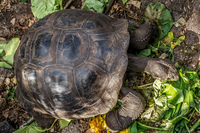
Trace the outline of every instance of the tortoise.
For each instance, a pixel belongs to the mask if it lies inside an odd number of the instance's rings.
[[[19,103],[26,111],[32,115],[40,127],[47,127],[53,122],[54,118],[61,119],[75,119],[88,118],[109,112],[106,117],[106,121],[107,125],[111,131],[119,131],[127,127],[141,114],[144,109],[145,103],[141,95],[135,91],[127,88],[122,88],[123,78],[127,69],[138,72],[144,71],[150,74],[155,78],[166,80],[178,80],[178,73],[173,63],[166,59],[137,57],[127,53],[128,47],[134,49],[143,49],[151,38],[152,30],[152,23],[146,23],[141,26],[130,35],[128,31],[128,21],[124,19],[112,18],[103,14],[85,10],[77,9],[68,9],[66,10],[58,11],[47,16],[35,23],[23,36],[20,44],[14,56],[15,60],[14,65],[17,81],[16,95]],[[117,110],[109,111],[116,105],[119,93],[122,101],[122,106]]]

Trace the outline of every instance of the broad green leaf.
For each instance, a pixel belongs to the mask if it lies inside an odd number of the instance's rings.
[[[155,105],[152,106],[144,112],[141,116],[141,118],[150,119],[152,115],[155,110]]]
[[[185,102],[191,107],[195,107],[194,97],[194,93],[191,89],[190,91],[186,90]]]
[[[0,67],[7,68],[11,68],[13,67],[4,62],[0,62]]]
[[[60,8],[60,4],[62,0],[31,0],[31,8],[34,16],[38,18],[39,19],[43,18],[44,17],[47,15],[59,10]]]
[[[60,119],[59,121],[60,129],[61,130],[69,125],[70,121],[71,120],[64,120]]]
[[[86,0],[83,5],[82,8],[82,9],[86,9],[87,10],[92,9],[97,12],[101,13],[105,10],[104,9],[110,1],[111,0]]]
[[[146,132],[148,128],[140,125],[138,125],[138,132],[141,133]]]
[[[139,52],[141,53],[137,54],[137,56],[142,57],[146,57],[150,55],[151,55],[151,50],[149,49],[145,49],[141,51]]]
[[[41,130],[43,129],[39,127],[36,122],[34,122],[29,125],[15,131],[12,133],[41,133],[45,131],[46,130]]]
[[[123,4],[127,4],[125,3],[129,0],[122,0]]]
[[[195,71],[186,71],[185,74],[188,78],[194,81],[198,81],[199,79],[198,73]]]
[[[167,105],[167,97],[164,95],[159,96],[158,98],[154,98],[155,104],[159,106],[164,107]]]
[[[12,39],[9,43],[4,46],[4,50],[6,55],[10,55],[14,54],[18,47],[20,42],[20,39],[18,38],[12,38]]]
[[[162,93],[166,95],[167,97],[168,102],[172,103],[174,105],[179,104],[177,103],[183,102],[184,97],[183,92],[181,89],[175,88],[172,84],[166,83],[165,82],[165,87],[166,87],[163,91]]]
[[[162,4],[158,2],[154,3],[152,3],[148,5],[145,11],[143,19],[147,22],[155,22],[158,26],[160,34],[159,38],[161,39],[165,36],[166,36],[169,31],[171,28],[173,24],[173,20],[171,15],[169,11],[165,8],[164,4]]]
[[[4,50],[4,48],[6,44],[0,44],[0,57],[3,57],[5,55]]]
[[[26,126],[24,127],[19,129],[13,132],[14,133],[26,133],[26,131],[28,127]]]
[[[137,127],[137,121],[135,121],[129,128],[129,133],[137,133],[138,132]]]
[[[19,38],[13,38],[12,40],[3,47],[3,51],[4,55],[2,57],[4,60],[13,65],[14,57],[14,55],[18,47],[20,42]],[[0,67],[11,68],[12,68],[11,66],[4,62],[0,62]]]

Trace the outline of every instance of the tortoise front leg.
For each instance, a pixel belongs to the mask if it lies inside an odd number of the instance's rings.
[[[138,118],[144,110],[145,104],[145,102],[143,98],[140,94],[135,91],[131,89],[121,87],[119,99],[121,99],[122,103],[121,107],[117,110],[110,111],[106,116],[106,123],[110,131],[115,132],[117,132],[126,128],[130,126],[130,124],[134,122],[134,120]]]
[[[170,60],[166,59],[155,58],[141,57],[137,57],[133,55],[129,54],[128,57],[128,70],[130,70],[136,72],[145,72],[149,74],[154,78],[162,80],[168,80],[175,81],[179,79],[179,75],[175,66]]]

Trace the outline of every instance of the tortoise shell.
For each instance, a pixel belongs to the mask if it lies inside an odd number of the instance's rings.
[[[52,116],[59,119],[73,119],[86,118],[106,113],[112,108],[114,107],[117,101],[119,91],[122,85],[123,77],[127,67],[128,62],[127,55],[127,51],[129,43],[129,34],[127,30],[128,24],[127,20],[112,18],[102,14],[84,10],[63,10],[51,14],[38,21],[27,31],[23,37],[15,55],[15,63],[14,63],[17,80],[17,87],[16,91],[18,100],[21,106],[27,110],[30,114],[34,115],[35,112],[45,115]]]

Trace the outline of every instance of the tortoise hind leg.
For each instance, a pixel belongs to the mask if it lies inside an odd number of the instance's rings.
[[[128,57],[128,70],[130,70],[136,72],[145,72],[149,74],[154,78],[167,81],[168,80],[175,81],[179,79],[179,75],[175,66],[170,60],[166,59],[155,58],[141,57],[137,57],[133,55],[129,54]]]
[[[106,123],[111,132],[117,132],[126,128],[132,123],[133,123],[135,119],[136,119],[140,116],[144,109],[145,105],[144,99],[143,98],[140,94],[135,91],[131,89],[125,88],[122,87],[120,91],[120,96],[119,98],[121,99],[122,103],[121,107],[117,110],[110,111],[106,116]]]
[[[56,118],[50,117],[43,117],[43,115],[33,115],[34,119],[39,126],[43,129],[48,128],[50,128],[53,123],[55,119]]]

